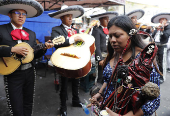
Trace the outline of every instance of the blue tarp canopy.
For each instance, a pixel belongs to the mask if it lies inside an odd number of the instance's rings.
[[[59,19],[52,18],[48,16],[48,13],[53,12],[54,12],[54,10],[52,11],[44,11],[43,14],[37,17],[31,18],[27,18],[23,26],[35,32],[36,33],[36,37],[40,42],[44,43],[45,41],[45,36],[51,36],[51,33],[52,27],[57,26],[59,26],[61,24],[61,20]],[[10,22],[10,18],[9,17],[4,15],[0,15],[0,25],[9,23]],[[52,53],[52,49],[48,49],[46,53],[46,55],[51,55]]]

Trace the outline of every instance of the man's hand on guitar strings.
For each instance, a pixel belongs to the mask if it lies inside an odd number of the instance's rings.
[[[24,56],[26,56],[29,51],[28,50],[26,47],[18,46],[13,47],[11,48],[11,52],[14,53]]]
[[[78,36],[74,37],[74,39],[75,43],[76,41],[80,41],[84,42],[84,40],[79,36]]]
[[[45,47],[46,45],[45,49],[49,49],[53,47],[54,47],[54,45],[51,40],[47,40],[49,41],[45,42]]]

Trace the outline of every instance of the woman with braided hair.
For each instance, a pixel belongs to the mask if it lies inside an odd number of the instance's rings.
[[[154,43],[149,44],[146,48],[145,46],[146,46],[143,42],[141,37],[137,34],[137,30],[135,26],[129,17],[125,16],[119,16],[110,20],[108,24],[109,34],[109,40],[107,50],[108,48],[108,54],[105,60],[103,68],[105,68],[103,72],[105,80],[103,85],[99,91],[99,93],[92,97],[92,102],[94,105],[97,100],[97,98],[101,96],[102,91],[105,89],[104,96],[103,94],[104,100],[100,108],[102,110],[106,107],[107,107],[112,110],[114,114],[113,116],[124,115],[130,115],[128,116],[137,115],[143,115],[143,111],[142,111],[141,107],[148,99],[148,97],[142,95],[141,93],[141,89],[145,84],[149,82],[150,76],[152,69],[151,65],[156,54],[157,50],[157,48]],[[156,97],[159,95],[158,93]]]

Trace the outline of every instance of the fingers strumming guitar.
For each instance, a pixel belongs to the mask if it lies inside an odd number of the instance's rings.
[[[29,51],[28,50],[26,47],[18,46],[14,46],[16,47],[12,47],[11,52],[24,56],[26,56]]]
[[[84,42],[84,40],[79,36],[78,36],[74,37],[74,39],[75,43],[76,41],[80,41]]]

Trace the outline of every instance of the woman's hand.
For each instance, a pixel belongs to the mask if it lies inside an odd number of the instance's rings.
[[[106,106],[106,110],[109,115],[110,116],[120,116],[120,115],[114,112],[108,108]],[[122,115],[121,114],[121,116],[122,116]]]
[[[92,98],[88,99],[90,100],[92,104],[98,104],[97,101],[98,103],[97,99],[102,95],[99,93],[95,94]]]
[[[134,114],[136,115],[134,115],[132,111],[130,111],[126,114],[124,115],[120,115],[114,112],[108,108],[106,106],[106,110],[109,115],[109,116],[143,116],[144,115],[142,109],[141,108]]]

